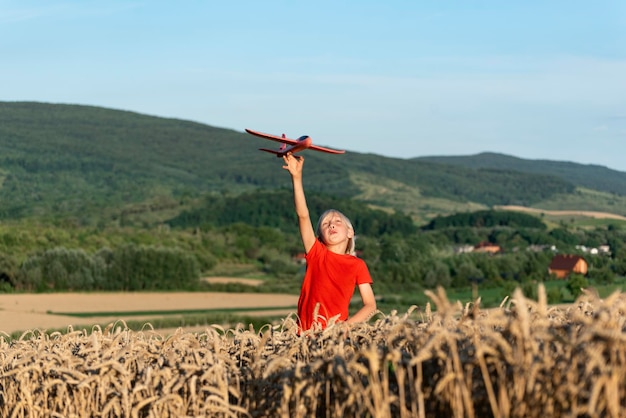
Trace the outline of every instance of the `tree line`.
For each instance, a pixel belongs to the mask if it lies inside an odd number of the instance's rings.
[[[63,291],[124,291],[189,290],[198,288],[199,264],[194,256],[178,249],[128,244],[114,249],[102,248],[91,255],[81,249],[54,248],[28,256],[20,266],[13,266],[5,255],[0,262],[2,272],[0,276],[0,285],[6,290],[34,292]]]
[[[4,291],[115,290],[159,290],[198,289],[200,277],[222,262],[251,264],[266,274],[275,277],[257,290],[298,292],[303,269],[293,257],[302,251],[290,190],[279,190],[275,193],[255,192],[238,196],[212,195],[198,208],[183,213],[158,227],[147,229],[131,228],[93,229],[76,226],[55,227],[24,223],[14,226],[0,225],[0,285]],[[437,286],[449,288],[466,288],[472,285],[504,289],[550,279],[547,269],[554,252],[579,253],[578,245],[590,247],[609,245],[611,254],[599,256],[583,255],[589,264],[588,280],[598,283],[610,283],[626,274],[626,232],[618,225],[593,229],[579,229],[564,225],[549,229],[537,218],[530,215],[496,211],[482,211],[437,218],[419,228],[405,215],[371,209],[355,201],[314,193],[307,197],[313,218],[331,206],[351,217],[357,233],[357,250],[372,271],[377,293],[417,292]],[[454,248],[464,245],[475,245],[484,240],[501,246],[504,251],[496,256],[482,253],[455,253]]]

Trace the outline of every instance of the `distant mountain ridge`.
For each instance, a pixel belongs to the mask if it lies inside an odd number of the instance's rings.
[[[465,156],[430,156],[413,158],[414,161],[423,161],[479,169],[487,169],[510,170],[527,173],[552,175],[569,181],[579,186],[621,195],[626,195],[626,172],[617,171],[600,165],[575,163],[540,159],[536,160],[525,159],[503,154],[487,152]]]
[[[149,116],[137,113],[91,106],[24,102],[0,102],[0,219],[73,217],[78,223],[105,224],[128,213],[149,215],[156,220],[175,216],[195,199],[200,199],[213,193],[233,195],[252,190],[274,190],[290,188],[290,181],[280,159],[258,151],[259,147],[268,145],[265,140],[240,132],[188,121]],[[482,209],[497,205],[540,206],[545,203],[556,209],[612,210],[626,216],[626,174],[601,167],[567,163],[522,160],[514,157],[488,153],[469,157],[425,157],[413,159],[401,159],[352,152],[339,156],[306,151],[305,188],[343,198],[356,199],[375,207],[407,213],[420,222],[459,211]],[[611,192],[617,196],[589,197],[580,191],[581,186],[602,193]],[[603,199],[611,201],[605,207],[597,203]]]

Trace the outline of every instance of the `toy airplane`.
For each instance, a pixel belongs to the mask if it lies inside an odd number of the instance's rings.
[[[278,150],[273,150],[265,148],[260,148],[259,150],[275,154],[277,157],[281,157],[289,153],[296,154],[294,153],[308,149],[334,154],[342,154],[346,152],[343,150],[337,150],[314,145],[313,146],[312,139],[308,136],[300,136],[297,140],[286,138],[284,134],[280,137],[255,131],[248,129],[244,129],[250,134],[263,138],[283,143]]]

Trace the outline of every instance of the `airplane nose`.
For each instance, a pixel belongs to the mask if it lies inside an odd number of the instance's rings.
[[[307,135],[305,135],[298,138],[298,141],[300,145],[306,148],[310,147],[312,143],[312,139]]]

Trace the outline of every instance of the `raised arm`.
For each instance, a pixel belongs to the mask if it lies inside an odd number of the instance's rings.
[[[301,237],[305,252],[308,253],[314,245],[316,239],[305,197],[302,179],[302,175],[304,160],[302,156],[296,157],[291,154],[286,154],[283,158],[285,165],[282,167],[290,172],[291,176],[293,189],[295,210],[298,220]]]

